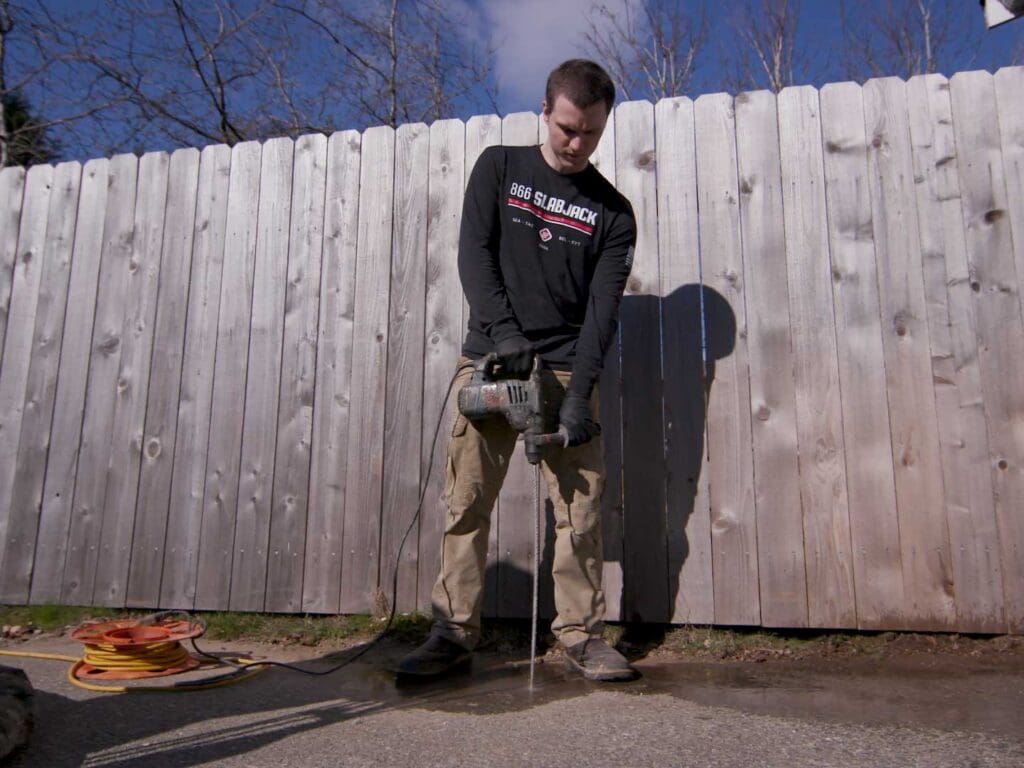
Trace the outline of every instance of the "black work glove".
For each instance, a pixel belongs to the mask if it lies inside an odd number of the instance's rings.
[[[588,400],[577,394],[569,392],[562,403],[559,413],[560,426],[565,428],[568,436],[567,446],[575,446],[583,444],[602,433],[600,426],[593,418]]]
[[[499,364],[504,375],[522,379],[527,379],[532,371],[534,360],[534,348],[527,339],[517,336],[500,341],[496,344],[495,349]]]

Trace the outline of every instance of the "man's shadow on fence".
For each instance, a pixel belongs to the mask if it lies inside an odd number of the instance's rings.
[[[689,529],[705,460],[707,409],[715,376],[715,362],[733,354],[737,330],[736,316],[726,299],[711,288],[697,284],[687,284],[664,296],[628,296],[623,298],[621,314],[622,340],[620,380],[621,397],[604,383],[600,416],[608,459],[608,480],[602,515],[605,562],[622,564],[621,595],[615,584],[608,584],[609,614],[625,623],[630,637],[642,637],[645,643],[657,642],[667,623],[685,618],[686,595],[680,595],[680,573],[692,550]],[[554,613],[551,569],[554,545],[554,516],[550,501],[546,502],[546,532],[540,570],[540,613],[550,618]],[[614,349],[605,365],[619,367],[619,358]],[[525,603],[530,592],[528,583],[519,584]]]

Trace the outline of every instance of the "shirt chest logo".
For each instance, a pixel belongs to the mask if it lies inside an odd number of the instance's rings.
[[[514,182],[510,187],[507,205],[514,208],[528,212],[546,223],[575,230],[587,235],[592,235],[597,221],[598,213],[581,205],[567,203],[564,199],[551,196],[539,190],[534,190],[530,186]]]

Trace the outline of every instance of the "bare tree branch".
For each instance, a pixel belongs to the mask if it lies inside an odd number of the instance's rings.
[[[806,75],[812,52],[797,47],[797,36],[801,6],[800,0],[735,0],[732,6],[733,26],[738,44],[733,48],[732,69],[727,81],[730,90],[737,91],[764,88],[777,92],[788,86],[796,84]]]
[[[604,2],[594,6],[587,20],[586,42],[598,54],[624,99],[645,98],[656,100],[685,94],[692,85],[698,60],[708,41],[708,26],[706,5],[702,3],[692,12],[680,0],[644,0],[637,8],[627,5],[622,9]]]
[[[941,71],[970,66],[980,51],[984,32],[983,25],[967,23],[977,11],[956,0],[882,0],[868,8],[861,3],[849,4],[844,0],[840,0],[840,13],[843,29],[842,63],[845,77],[860,81],[873,77],[896,76],[904,78]]]

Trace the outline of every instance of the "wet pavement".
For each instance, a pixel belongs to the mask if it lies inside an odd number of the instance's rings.
[[[395,646],[376,649],[353,665],[329,676],[311,677],[275,668],[239,684],[200,692],[119,695],[94,693],[74,687],[66,679],[67,663],[8,657],[2,662],[25,669],[36,689],[36,731],[28,748],[8,761],[11,766],[347,766],[551,766],[651,766],[1024,766],[1024,667],[1019,658],[972,659],[924,654],[876,662],[867,659],[715,663],[639,661],[642,679],[626,684],[593,684],[570,674],[552,657],[538,667],[534,691],[528,689],[528,664],[501,655],[479,654],[469,672],[441,682],[398,686],[388,669],[407,648]],[[308,669],[321,669],[344,658],[344,653],[313,659],[314,650],[230,645],[231,651],[291,661],[304,657]],[[78,655],[80,646],[54,637],[8,648]],[[209,651],[229,648],[210,643]]]

